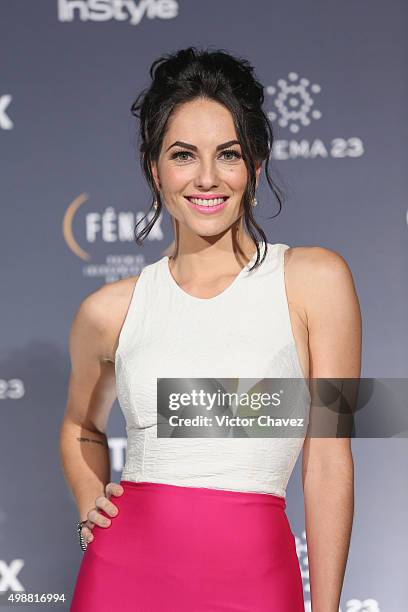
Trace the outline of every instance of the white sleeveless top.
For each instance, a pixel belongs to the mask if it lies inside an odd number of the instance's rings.
[[[306,419],[308,415],[310,395],[299,360],[291,325],[284,279],[284,252],[289,245],[268,243],[267,256],[259,268],[249,271],[256,258],[256,253],[234,280],[223,292],[210,299],[191,296],[175,282],[168,265],[168,256],[144,267],[136,283],[120,334],[115,360],[117,397],[125,419],[127,436],[126,462],[121,476],[122,480],[139,481],[272,494],[285,497],[287,484],[304,442],[304,437],[216,438],[157,438],[157,378],[272,378],[298,378],[305,393],[299,394]],[[264,247],[260,241],[261,255]]]

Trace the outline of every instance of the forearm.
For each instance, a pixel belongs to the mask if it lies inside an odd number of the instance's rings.
[[[107,439],[105,434],[87,429],[64,418],[60,432],[60,451],[62,466],[65,478],[71,490],[76,501],[80,520],[86,519],[88,513],[95,505],[95,499],[100,495],[104,495],[105,487],[110,481],[111,472],[109,450]]]
[[[354,476],[353,461],[351,455],[348,459],[337,465],[308,471],[303,484],[305,507],[305,518],[312,608],[312,612],[338,612],[350,542],[354,509]]]

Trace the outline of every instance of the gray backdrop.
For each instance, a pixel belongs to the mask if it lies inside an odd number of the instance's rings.
[[[170,221],[166,213],[141,249],[132,242],[133,225],[147,210],[151,195],[141,175],[135,144],[136,124],[128,109],[136,94],[148,83],[148,68],[157,55],[188,46],[222,48],[250,59],[266,89],[266,107],[276,135],[273,166],[288,196],[281,214],[273,220],[265,219],[276,211],[276,203],[264,183],[259,190],[257,214],[270,242],[325,246],[343,255],[352,270],[363,314],[363,377],[407,377],[407,141],[407,4],[401,0],[342,0],[260,0],[256,1],[110,0],[2,0],[0,22],[1,67],[0,98],[2,292],[0,518],[0,590],[64,593],[69,600],[82,556],[75,535],[76,505],[64,481],[59,461],[58,432],[65,406],[69,371],[68,337],[73,315],[83,298],[104,283],[139,272],[144,265],[160,258],[172,239]],[[405,611],[408,595],[406,581],[407,459],[407,439],[353,439],[356,473],[355,521],[341,604],[342,612]],[[299,559],[303,573],[306,609],[310,609],[299,460],[287,491],[287,512],[298,541]],[[124,422],[117,402],[112,410],[108,431],[114,480],[119,481],[125,454]],[[286,91],[285,106],[275,106],[281,92]]]

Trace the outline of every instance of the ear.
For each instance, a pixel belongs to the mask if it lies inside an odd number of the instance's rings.
[[[256,187],[258,187],[259,183],[260,175],[262,168],[262,161],[256,163]]]
[[[152,173],[155,184],[158,191],[162,190],[161,189],[161,186],[159,176],[158,174],[157,163],[153,161],[152,160],[151,165]]]

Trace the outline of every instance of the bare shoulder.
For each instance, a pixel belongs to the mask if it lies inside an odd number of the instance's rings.
[[[350,268],[342,255],[331,249],[319,246],[299,246],[286,249],[285,254],[285,264],[287,269],[290,269],[292,274],[304,275],[305,273],[320,274],[334,273],[338,275],[351,274]]]
[[[133,291],[139,276],[133,276],[103,285],[84,298],[79,307],[75,316],[73,325],[82,328],[83,333],[89,334],[89,338],[97,342],[101,359],[107,361],[113,361],[118,337],[129,307]]]
[[[299,305],[303,305],[305,312],[311,314],[326,306],[331,305],[336,301],[344,304],[347,300],[356,301],[357,299],[352,272],[344,257],[334,250],[319,246],[301,246],[288,248],[285,252],[285,273],[292,292],[293,299]]]

